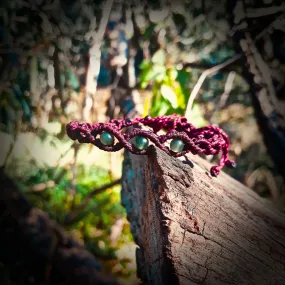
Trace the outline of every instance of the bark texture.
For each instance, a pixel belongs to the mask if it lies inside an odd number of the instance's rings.
[[[279,212],[267,201],[260,197],[254,192],[222,172],[216,179],[209,175],[210,164],[199,157],[194,156],[178,159],[170,157],[154,146],[150,155],[146,156],[137,156],[126,152],[123,165],[122,192],[122,202],[126,209],[132,233],[138,246],[137,253],[138,276],[143,280],[144,284],[202,284],[206,285],[233,284],[257,284],[262,285],[285,284],[285,215]]]
[[[285,58],[284,47],[282,43],[285,41],[285,34],[283,29],[277,28],[285,25],[285,13],[282,7],[282,1],[274,0],[269,4],[262,1],[254,1],[235,0],[227,2],[228,19],[232,32],[232,36],[237,52],[244,55],[244,61],[242,64],[242,72],[250,87],[252,103],[260,130],[263,135],[263,140],[276,167],[285,180],[285,76],[284,78]]]

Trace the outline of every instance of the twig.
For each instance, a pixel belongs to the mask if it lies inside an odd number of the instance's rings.
[[[77,163],[78,153],[80,146],[80,144],[75,144],[73,145],[74,153],[72,165],[72,172],[71,187],[71,191],[75,191],[76,184],[77,168]]]
[[[18,132],[20,128],[19,124],[16,124],[15,129],[13,136],[13,141],[12,141],[9,149],[6,156],[3,164],[3,167],[4,169],[7,165],[10,157],[11,157],[15,146],[18,138]]]
[[[72,168],[71,172],[72,172],[71,184],[71,188],[69,192],[70,197],[71,201],[70,205],[70,209],[73,209],[74,203],[74,199],[76,191],[76,183],[77,169],[77,165],[78,153],[80,146],[80,144],[75,144],[73,145],[74,151],[74,159],[72,164]]]
[[[56,162],[57,168],[59,166],[60,162],[70,151],[73,147],[74,147],[75,143],[72,143],[70,147],[63,153],[62,153],[58,159],[57,160],[57,164]]]
[[[102,41],[108,22],[111,11],[111,10],[114,0],[107,0],[105,4],[102,10],[103,10],[101,20],[96,37],[97,40]]]
[[[118,84],[121,78],[122,74],[122,73],[117,71],[114,81],[109,87],[111,90],[115,90],[118,86]]]
[[[249,18],[257,18],[274,15],[280,13],[284,12],[285,10],[285,5],[283,4],[279,6],[267,7],[263,8],[259,8],[247,9],[246,13],[246,17]]]
[[[4,167],[6,167],[8,161],[11,156],[12,153],[14,149],[14,147],[16,143],[16,139],[14,137],[14,139],[10,146],[4,161],[3,166]]]
[[[78,206],[70,213],[65,217],[64,223],[65,225],[70,224],[72,224],[75,219],[86,206],[88,203],[93,197],[94,196],[104,191],[117,185],[121,183],[121,179],[119,179],[107,184],[102,186],[98,188],[96,188],[89,193],[88,194],[83,200],[81,204]]]
[[[224,92],[221,97],[219,102],[218,107],[221,108],[225,105],[226,102],[230,92],[231,92],[233,85],[234,80],[236,76],[236,72],[235,71],[231,71],[228,76],[225,84],[224,91]]]
[[[63,87],[61,83],[61,72],[59,55],[59,51],[57,47],[56,46],[53,55],[54,74],[55,86],[55,88],[58,92],[58,96],[60,100],[62,111],[63,112],[64,112],[66,105],[66,103],[63,97]],[[56,96],[55,95],[52,99],[54,110],[54,111],[58,109],[56,108],[55,107],[55,103],[54,99],[58,97]],[[57,113],[59,112],[57,111],[56,111]]]
[[[50,180],[44,183],[40,183],[33,186],[32,187],[28,187],[27,191],[25,191],[25,193],[32,192],[41,192],[47,189],[48,188],[54,187],[56,185],[55,182],[56,181]]]
[[[191,111],[194,100],[199,92],[201,88],[203,83],[207,77],[208,76],[212,75],[218,72],[218,71],[235,62],[239,59],[243,57],[243,55],[242,54],[238,54],[222,63],[215,66],[209,69],[204,71],[199,78],[190,95],[187,105],[185,113],[185,117],[189,119],[191,114]]]
[[[40,183],[35,185],[31,187],[28,187],[26,191],[25,189],[25,193],[32,192],[41,192],[49,188],[53,187],[59,183],[63,177],[67,172],[67,171],[70,167],[70,165],[66,165],[58,174],[55,178],[54,180],[50,180],[44,183]]]
[[[219,102],[211,117],[210,122],[213,123],[214,118],[216,114],[220,111],[221,108],[223,108],[227,100],[232,89],[234,80],[236,75],[236,73],[235,71],[231,71],[228,76],[226,80],[225,86],[224,87],[224,91],[220,98]]]
[[[259,40],[266,34],[272,30],[273,28],[278,29],[278,25],[283,26],[284,15],[283,14],[278,17],[264,29],[255,37],[254,42],[255,42]]]
[[[189,62],[185,63],[181,62],[182,66],[183,64],[183,69],[185,69],[189,67],[193,69],[201,69],[206,70],[214,67],[217,65],[207,63],[195,62]],[[232,66],[226,66],[220,71],[228,72],[233,70]],[[236,69],[235,71],[237,72]]]

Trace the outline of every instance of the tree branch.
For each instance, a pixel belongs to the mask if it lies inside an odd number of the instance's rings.
[[[119,179],[107,184],[102,186],[98,188],[96,188],[89,193],[88,194],[84,199],[80,205],[76,207],[73,211],[66,216],[64,223],[66,225],[72,224],[76,218],[84,209],[92,198],[96,195],[101,193],[106,190],[115,186],[121,183],[121,179]]]
[[[86,91],[89,93],[94,94],[96,93],[98,76],[100,71],[100,65],[101,51],[100,51],[104,35],[108,22],[112,7],[114,0],[107,0],[104,4],[103,8],[102,9],[102,14],[100,23],[93,45],[90,47],[89,52],[89,65],[87,73],[86,86]]]
[[[270,16],[284,12],[285,12],[285,5],[283,4],[279,6],[266,7],[262,8],[257,8],[247,9],[246,12],[246,17],[249,18],[258,18],[268,16]]]
[[[201,88],[203,83],[207,77],[216,73],[220,70],[230,65],[243,57],[243,55],[239,54],[238,54],[222,63],[215,66],[209,69],[204,71],[199,78],[190,95],[187,105],[185,113],[185,117],[189,119],[191,116],[191,111],[193,103]]]

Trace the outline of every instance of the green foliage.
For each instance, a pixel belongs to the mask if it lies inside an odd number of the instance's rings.
[[[118,276],[125,277],[132,273],[124,269],[133,260],[125,261],[116,255],[116,251],[124,244],[132,242],[132,237],[129,231],[129,227],[126,221],[125,212],[120,203],[120,186],[116,186],[94,196],[80,213],[71,225],[67,225],[66,228],[78,241],[82,243],[99,259],[105,260],[106,266],[112,268],[112,264],[116,263],[125,264],[120,271],[116,273]],[[96,167],[87,167],[83,165],[78,165],[75,193],[72,191],[71,184],[70,172],[62,168],[57,168],[37,169],[37,171],[25,172],[25,177],[21,182],[21,188],[28,189],[36,185],[50,181],[56,181],[60,173],[64,172],[57,184],[40,192],[24,192],[28,199],[36,206],[47,212],[51,218],[63,224],[66,216],[82,203],[83,200],[89,192],[96,188],[111,182],[111,179],[107,170]],[[115,239],[111,237],[112,229],[118,220],[123,220],[124,224],[119,235]]]
[[[168,68],[166,65],[166,55],[164,50],[160,49],[155,53],[150,61],[144,61],[141,66],[140,82],[141,88],[146,88],[150,84],[152,84],[153,99],[152,100],[152,106],[150,114],[152,116],[158,116],[166,114],[173,114],[171,113],[183,114],[189,94],[186,87],[189,81],[190,77],[190,73],[184,71],[178,70],[175,66],[171,65]]]
[[[13,43],[13,49],[20,50],[21,58],[14,52],[1,54],[1,67],[5,70],[2,74],[3,86],[0,90],[0,122],[1,130],[13,134],[17,124],[21,124],[24,131],[28,130],[32,120],[37,137],[43,141],[50,140],[50,144],[57,144],[56,134],[51,134],[39,123],[42,119],[59,124],[65,134],[64,123],[79,117],[82,112],[79,101],[77,111],[68,113],[56,104],[56,100],[72,102],[85,95],[80,93],[83,75],[88,69],[89,49],[94,39],[92,35],[98,28],[102,12],[101,7],[102,1],[56,1],[55,5],[36,0],[31,9],[22,1],[4,1],[1,12],[3,16],[0,22],[0,34],[4,40],[3,50],[10,50],[12,46],[8,39]],[[139,82],[142,89],[151,88],[152,94],[149,113],[152,117],[173,114],[183,115],[192,89],[204,69],[187,69],[179,67],[191,62],[215,66],[236,53],[228,36],[229,28],[225,19],[224,2],[215,0],[206,4],[206,17],[202,1],[193,1],[172,5],[173,11],[165,12],[159,1],[150,2],[146,11],[142,4],[134,4],[135,20],[138,24],[139,16],[144,19],[141,29],[141,36],[138,40],[140,46],[148,46],[148,53],[152,59],[142,61]],[[238,106],[251,106],[246,83],[238,75],[224,107],[216,111],[224,90],[227,74],[219,72],[212,77],[206,79],[193,104],[191,122],[198,127],[211,123],[218,124],[231,135],[231,157],[236,159],[239,166],[236,170],[229,170],[234,177],[244,182],[244,176],[248,176],[255,168],[254,162],[261,152],[246,149],[244,134],[250,134],[249,137],[256,138],[249,124],[239,130],[237,126],[250,119],[252,114],[244,115],[244,108],[239,111]],[[117,267],[117,275],[125,277],[134,274],[134,269],[127,269],[132,261],[117,255],[117,250],[132,241],[124,210],[120,203],[120,187],[117,186],[93,197],[86,206],[66,228],[76,239],[83,243],[95,255],[105,261],[105,268],[112,270]],[[59,167],[41,168],[37,167],[20,170],[22,177],[21,184],[23,191],[39,185],[48,185],[51,180],[56,184],[43,190],[24,193],[33,204],[47,212],[52,219],[64,224],[66,216],[74,210],[92,190],[111,181],[108,171],[101,168],[78,165],[75,181],[72,181],[72,171]],[[115,54],[112,46],[119,46],[119,42],[111,31],[110,27],[106,27],[107,34],[112,34],[112,40],[108,36],[104,38],[101,59],[101,72],[108,70],[105,76],[111,74],[115,67],[110,67],[109,60]],[[61,86],[63,98],[50,92],[53,88],[47,79],[51,76]],[[119,220],[125,221],[118,237],[114,239],[111,233]],[[60,74],[48,74],[51,67],[57,68]],[[58,60],[52,57],[54,49],[58,49]],[[132,51],[132,39],[127,42],[130,51]],[[236,104],[237,113],[228,107]],[[116,3],[118,9],[117,13],[121,13],[121,4]],[[120,32],[124,24],[120,22]],[[98,97],[96,103],[103,99]],[[268,188],[262,179],[263,186]],[[8,77],[3,75],[9,73]]]
[[[149,113],[152,117],[164,115],[169,115],[174,113],[180,115],[184,115],[190,93],[189,87],[192,77],[192,73],[184,69],[179,69],[173,64],[168,64],[166,57],[167,56],[164,50],[160,48],[149,61],[145,60],[141,65],[140,84],[141,88],[145,88],[150,85],[152,88],[152,99],[151,106]],[[194,118],[193,123],[198,126],[202,126],[206,124],[198,104],[194,104],[192,111],[193,117]]]

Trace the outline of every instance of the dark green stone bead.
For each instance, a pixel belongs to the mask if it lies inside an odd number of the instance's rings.
[[[102,134],[101,132],[100,139],[102,143],[103,144],[107,146],[113,145],[114,143],[114,136],[111,134],[107,132],[103,132]]]
[[[184,144],[182,140],[178,139],[173,139],[170,144],[170,149],[174,152],[178,153],[182,151],[183,151],[184,147],[185,144]]]
[[[137,136],[135,139],[134,144],[137,149],[142,150],[146,149],[147,148],[149,144],[149,140],[146,138],[141,136]]]

